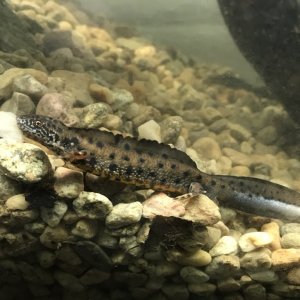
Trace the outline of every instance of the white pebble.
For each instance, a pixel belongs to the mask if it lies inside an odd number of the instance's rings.
[[[237,250],[237,242],[234,237],[228,236],[223,236],[217,243],[209,252],[212,257],[221,255],[225,255],[235,253]]]
[[[25,210],[28,208],[29,204],[25,199],[25,198],[24,194],[18,194],[13,196],[8,199],[7,200],[5,204],[6,204],[7,209],[12,210]]]
[[[243,252],[249,252],[260,247],[262,247],[270,244],[273,240],[272,236],[269,233],[265,232],[250,232],[241,236],[238,243],[240,247]]]
[[[158,142],[161,142],[161,129],[159,124],[153,120],[151,120],[143,124],[138,127],[139,139],[143,139],[154,140]]]
[[[0,118],[1,122],[0,131],[0,137],[4,139],[12,141],[21,142],[23,141],[23,137],[22,133],[19,128],[18,128],[16,119],[16,115],[10,112],[0,112]]]

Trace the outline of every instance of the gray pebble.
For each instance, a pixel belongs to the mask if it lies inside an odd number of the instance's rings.
[[[29,232],[35,234],[41,234],[44,230],[46,226],[45,223],[41,222],[35,222],[33,223],[29,223],[24,225],[24,229]]]
[[[80,265],[82,262],[82,261],[75,251],[68,245],[64,245],[56,251],[56,258],[63,262],[72,266]]]
[[[53,207],[50,208],[46,207],[41,207],[41,217],[43,221],[51,227],[54,227],[58,225],[66,212],[68,208],[67,204],[61,201],[55,201]]]
[[[121,90],[116,90],[112,92],[113,99],[112,100],[111,107],[113,111],[121,111],[127,108],[134,100],[133,95],[128,91],[123,89]]]
[[[261,271],[255,272],[250,271],[249,270],[248,275],[255,281],[263,283],[272,283],[277,282],[279,278],[277,274],[272,270],[265,270]]]
[[[112,211],[113,207],[112,203],[111,202],[108,198],[103,195],[96,193],[84,191],[80,193],[79,197],[74,200],[73,203],[73,207],[76,212],[78,216],[90,219],[103,219]]]
[[[29,144],[8,143],[3,140],[0,140],[0,165],[3,173],[14,179],[18,181],[22,181],[28,183],[33,183],[39,181],[48,175],[51,171],[51,165],[47,156],[41,149],[36,146]]]
[[[52,267],[54,264],[56,259],[56,255],[52,252],[47,250],[44,250],[37,253],[37,258],[39,263],[42,268],[46,269]]]
[[[71,274],[61,271],[55,271],[54,273],[54,277],[59,284],[64,288],[71,291],[77,292],[81,292],[84,290],[84,286],[83,286],[78,278]]]
[[[4,201],[11,197],[11,196],[16,195],[21,193],[21,184],[10,178],[1,173],[0,174],[0,202]]]
[[[210,283],[206,283],[194,284],[194,283],[188,285],[188,290],[193,294],[198,295],[196,296],[206,297],[211,295],[216,291],[216,287],[214,284]]]
[[[256,299],[265,300],[266,298],[266,289],[263,285],[259,284],[253,284],[244,288],[243,291],[245,298],[245,300],[251,300]]]
[[[227,292],[231,292],[238,291],[239,290],[241,285],[240,284],[238,281],[230,277],[228,278],[227,278],[219,280],[217,284],[218,288],[219,291],[229,293]]]
[[[137,239],[135,236],[131,236],[127,237],[121,237],[119,241],[119,245],[121,249],[125,251],[125,253],[127,253],[134,257],[140,257],[142,254],[142,249],[140,245],[138,244]]]
[[[68,233],[64,226],[60,225],[59,225],[53,228],[49,226],[47,226],[43,232],[40,237],[40,242],[46,247],[52,249],[57,249],[58,246],[62,244],[60,243],[66,241],[69,239],[69,231]]]
[[[178,284],[167,284],[162,287],[162,291],[168,298],[169,299],[188,300],[189,298],[189,292],[186,286]]]
[[[22,93],[35,98],[39,98],[43,96],[47,91],[47,87],[38,81],[32,76],[29,74],[24,74],[24,75],[14,78],[12,87],[14,92],[17,92]]]
[[[78,221],[71,231],[72,234],[79,237],[86,239],[90,239],[96,236],[98,227],[96,220],[87,220],[83,219]]]
[[[266,145],[271,145],[275,143],[278,138],[278,134],[276,129],[275,127],[270,125],[270,126],[265,127],[258,131],[258,134],[256,135],[256,139],[262,143]]]
[[[231,136],[238,140],[239,141],[247,141],[251,136],[251,132],[244,127],[242,125],[233,123],[229,123],[228,126],[229,127]]]
[[[92,268],[88,270],[79,278],[80,282],[84,285],[91,285],[98,284],[104,281],[109,279],[111,275],[110,274],[110,273],[99,270],[95,268]]]
[[[124,271],[115,271],[113,274],[113,279],[117,282],[125,284],[130,287],[136,287],[143,286],[145,283],[148,277],[146,274],[140,273],[136,273]]]
[[[194,284],[206,282],[209,280],[209,276],[207,274],[200,270],[194,267],[190,266],[185,266],[187,267],[183,267],[180,271],[180,275],[184,281],[190,284]]]
[[[216,121],[221,119],[222,117],[220,111],[212,107],[207,107],[203,109],[202,109],[201,113],[202,117],[202,119],[204,123],[209,125]]]
[[[140,202],[134,202],[130,203],[121,203],[114,206],[112,210],[109,214],[106,219],[106,226],[111,229],[115,229],[123,227],[137,222],[141,219],[143,206]]]
[[[253,271],[263,269],[267,269],[271,267],[272,263],[271,255],[271,251],[269,249],[265,248],[261,248],[247,253],[243,256],[240,258],[240,262],[241,266],[247,270],[251,270]]]
[[[161,122],[160,122],[162,141],[167,144],[171,143],[175,144],[180,134],[183,124],[183,119],[179,116],[170,116],[165,119]]]
[[[118,247],[118,240],[117,238],[112,236],[106,232],[102,229],[98,234],[96,240],[96,242],[99,246],[110,249],[117,249]]]
[[[11,98],[5,102],[3,104],[1,107],[1,111],[13,112],[17,115],[30,114],[34,113],[35,109],[35,105],[28,95],[26,95],[18,92],[14,92]]]

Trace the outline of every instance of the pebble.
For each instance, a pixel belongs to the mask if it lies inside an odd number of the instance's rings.
[[[51,171],[51,166],[49,160],[47,156],[41,149],[36,146],[29,144],[8,143],[4,140],[0,140],[0,165],[3,173],[12,178],[16,180],[28,183],[32,183],[37,182],[41,180],[47,176]]]
[[[0,137],[8,141],[17,142],[21,142],[23,141],[23,137],[22,133],[18,128],[15,114],[14,114],[10,112],[6,112],[0,111],[0,114],[2,125],[0,129]]]
[[[286,234],[293,233],[300,233],[300,224],[298,223],[286,223],[288,224],[283,224],[280,228],[280,232],[282,236]]]
[[[287,269],[293,267],[299,266],[300,264],[300,249],[279,249],[272,252],[272,254],[271,259],[272,257],[272,263],[275,270],[282,269]]]
[[[121,111],[128,107],[134,100],[133,95],[128,91],[124,89],[120,89],[118,90],[114,90],[112,93],[112,103],[110,103],[111,107],[113,111]]]
[[[251,284],[243,289],[244,297],[245,295],[245,300],[249,300],[258,299],[264,300],[267,299],[266,296],[266,289],[263,285],[259,284]]]
[[[175,143],[179,137],[183,125],[183,121],[182,117],[178,116],[171,116],[166,118],[160,123],[162,139],[162,141],[167,144],[171,144],[169,143],[175,144]]]
[[[209,252],[212,257],[218,256],[221,255],[234,254],[236,253],[238,248],[237,243],[237,242],[234,237],[228,236],[222,236],[220,240],[217,243]]]
[[[96,220],[79,220],[71,231],[72,234],[79,237],[86,239],[90,239],[96,236],[97,232],[97,223],[94,221]]]
[[[291,284],[296,285],[300,285],[300,267],[295,267],[291,269],[290,269],[287,274],[286,277],[288,283]]]
[[[84,290],[84,286],[83,286],[78,278],[71,274],[61,271],[58,270],[54,272],[54,276],[57,282],[64,288],[71,291],[76,292],[81,292]]]
[[[98,284],[109,279],[111,275],[110,274],[110,273],[99,270],[95,268],[92,268],[88,270],[79,278],[80,282],[84,285],[93,285]]]
[[[230,277],[228,278],[222,279],[217,282],[217,286],[219,291],[227,293],[230,292],[238,291],[240,288],[241,287],[240,283],[236,280]]]
[[[32,76],[29,74],[25,74],[18,77],[14,78],[12,86],[13,91],[16,92],[22,93],[37,99],[37,98],[41,98],[47,91],[47,87],[43,84],[41,83]]]
[[[206,282],[209,280],[209,276],[207,274],[200,270],[194,267],[190,266],[185,266],[187,267],[183,267],[180,271],[180,275],[185,282],[189,284],[198,284]]]
[[[47,250],[42,250],[37,253],[37,257],[39,265],[43,268],[46,269],[52,267],[54,264],[56,259],[56,255],[52,252]]]
[[[258,282],[265,283],[272,283],[277,282],[279,278],[277,274],[272,270],[264,270],[262,271],[249,271],[248,274],[252,279]]]
[[[275,127],[270,125],[271,126],[267,126],[258,131],[257,136],[256,134],[256,139],[266,145],[273,145],[278,138],[278,134],[276,129]]]
[[[80,218],[81,217],[91,219],[103,219],[112,211],[113,207],[112,203],[111,202],[108,198],[103,195],[96,193],[83,191],[79,195],[73,202],[73,207],[74,209]]]
[[[207,267],[206,265],[205,271],[209,276],[210,278],[215,279],[222,279],[231,276],[233,276],[238,273],[240,269],[240,264],[239,259],[237,256],[231,255],[233,256],[225,255],[219,255],[221,256],[214,257],[211,262]]]
[[[193,253],[189,254],[183,253],[175,253],[174,257],[173,255],[173,260],[177,262],[182,265],[186,266],[190,266],[199,267],[208,265],[211,261],[212,259],[209,253],[203,250],[199,249]]]
[[[201,297],[207,297],[213,294],[216,290],[216,285],[215,285],[211,283],[199,283],[195,284],[190,284],[188,285],[188,289],[191,293]]]
[[[217,160],[221,157],[222,153],[220,147],[216,141],[212,138],[208,137],[203,137],[194,142],[192,146],[197,152],[200,158],[206,160],[214,159]]]
[[[32,101],[30,97],[22,93],[16,92],[14,92],[11,98],[4,102],[1,107],[1,111],[7,112],[11,112],[17,115],[30,114],[34,113],[35,109],[35,105],[33,101]]]
[[[247,141],[251,136],[251,132],[249,131],[245,128],[242,125],[233,123],[229,123],[228,126],[228,127],[230,131],[231,136],[239,141]]]
[[[44,222],[51,227],[54,227],[58,225],[62,219],[68,208],[67,204],[61,201],[55,201],[53,207],[50,208],[46,207],[41,207],[41,217]]]
[[[54,227],[47,226],[43,232],[40,236],[40,242],[46,247],[52,249],[57,249],[58,246],[63,242],[68,240],[69,238],[69,234],[63,225],[59,224],[58,226]]]
[[[46,93],[39,101],[36,108],[36,114],[48,116],[59,120],[63,123],[68,126],[74,126],[74,124],[78,123],[78,118],[72,110],[72,107],[75,101],[76,100],[61,93]]]
[[[260,248],[247,253],[245,255],[240,258],[240,262],[241,266],[242,267],[248,270],[254,271],[262,269],[268,269],[272,266],[271,252],[269,249],[265,248]]]
[[[54,189],[57,195],[62,198],[73,199],[77,197],[79,197],[80,193],[84,190],[83,176],[82,172],[77,171],[62,167],[58,167],[55,171],[54,176],[55,180],[54,185]]]
[[[139,139],[143,139],[152,140],[156,141],[160,143],[162,141],[161,134],[161,129],[159,124],[153,120],[151,120],[141,125],[137,128],[139,137]]]
[[[295,248],[299,249],[300,247],[300,233],[287,233],[283,235],[281,239],[281,244],[282,248]]]
[[[30,203],[26,201],[25,198],[24,194],[18,194],[11,197],[6,200],[5,204],[8,210],[25,210],[28,208],[29,204]]]
[[[67,244],[66,244],[61,247],[55,252],[56,256],[57,259],[69,265],[73,266],[77,266],[81,264],[82,264],[82,260],[80,258],[72,248]]]
[[[189,292],[185,286],[184,285],[174,284],[167,284],[162,287],[162,291],[168,298],[169,299],[188,300],[189,298]]]
[[[261,247],[271,244],[273,240],[271,235],[269,233],[263,232],[248,232],[250,233],[243,234],[240,238],[238,242],[239,246],[243,252],[249,252]]]
[[[280,237],[280,229],[278,223],[274,222],[270,222],[265,224],[264,224],[261,229],[263,231],[269,233],[272,237],[272,241],[270,245],[269,244],[270,249],[274,250],[279,249],[281,248]]]
[[[141,219],[142,215],[142,210],[143,208],[141,203],[139,202],[134,202],[130,203],[121,203],[114,206],[112,210],[108,215],[105,222],[107,227],[111,229],[115,229],[127,226],[133,224],[137,222]]]

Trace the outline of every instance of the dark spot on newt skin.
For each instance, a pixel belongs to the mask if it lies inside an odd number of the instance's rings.
[[[123,158],[122,159],[125,161],[130,161],[130,158],[126,155],[121,157]]]
[[[183,174],[183,177],[185,177],[189,176],[190,172],[189,174],[189,171],[185,171]]]
[[[152,152],[148,152],[148,154],[151,158],[154,154]]]
[[[103,142],[99,141],[96,143],[97,147],[101,148],[105,147],[104,146]]]
[[[133,171],[133,170],[132,166],[128,166],[126,169],[126,175],[131,175]]]
[[[70,139],[70,143],[72,144],[73,142],[74,145],[78,145],[79,143],[79,142],[78,138],[74,137]]]
[[[165,179],[167,178],[161,178],[160,182],[162,183],[160,184],[165,184],[167,180]]]
[[[92,165],[95,165],[97,162],[96,158],[93,156],[92,156],[88,158],[88,162]]]
[[[89,137],[88,140],[89,143],[92,144],[94,143],[94,141],[92,137]]]
[[[239,183],[240,186],[243,186],[244,184],[241,180]]]
[[[177,168],[176,167],[176,164],[172,164],[171,167],[173,169]]]
[[[168,158],[168,155],[165,153],[163,153],[162,156],[165,160],[166,159]]]
[[[145,159],[143,158],[141,158],[139,159],[140,163],[144,163],[145,161]]]
[[[109,157],[111,160],[115,159],[115,153],[111,153],[109,156]]]
[[[221,187],[223,189],[225,189],[226,186],[222,184]]]
[[[117,170],[118,168],[117,164],[115,164],[113,163],[109,165],[109,170],[112,171],[112,172]]]
[[[174,182],[176,183],[174,184],[179,184],[181,180],[178,178],[177,179],[176,178]]]
[[[202,180],[202,175],[200,175],[195,178],[200,181]]]
[[[124,146],[124,150],[129,151],[130,149],[130,145],[127,143],[125,143]]]
[[[156,173],[155,175],[155,172],[149,172],[149,176],[151,177],[155,177]]]
[[[212,180],[211,183],[212,186],[215,186],[216,185],[216,181],[214,180]]]
[[[158,168],[163,168],[164,167],[163,163],[158,162],[160,163],[158,163]]]
[[[136,172],[137,172],[138,175],[141,175],[143,173],[143,169],[141,168],[137,168]]]

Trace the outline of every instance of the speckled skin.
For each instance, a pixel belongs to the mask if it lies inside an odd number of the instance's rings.
[[[137,140],[133,138],[94,129],[69,128],[60,122],[49,117],[34,115],[17,117],[17,124],[26,136],[39,142],[83,170],[109,179],[161,191],[182,194],[189,193],[195,182],[200,190],[206,192],[210,197],[217,198],[222,204],[250,213],[276,218],[281,218],[293,221],[300,220],[300,194],[294,191],[279,185],[255,178],[214,175],[209,175],[198,170],[195,163],[185,153],[154,141],[142,140]]]

